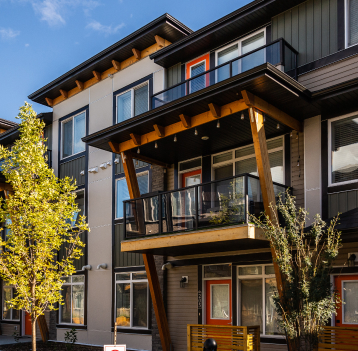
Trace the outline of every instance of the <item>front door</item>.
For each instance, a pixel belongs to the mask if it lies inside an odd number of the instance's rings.
[[[232,325],[232,311],[231,280],[206,280],[206,324],[217,325]]]
[[[25,312],[25,335],[32,335],[31,321],[31,317],[29,313]]]
[[[358,327],[358,275],[347,275],[345,276],[341,276],[335,277],[335,286],[337,291],[341,298],[344,303],[337,311],[336,321],[335,325],[345,327]]]

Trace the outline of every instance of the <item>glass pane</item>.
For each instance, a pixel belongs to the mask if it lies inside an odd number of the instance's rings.
[[[200,184],[201,180],[201,174],[196,174],[198,175],[194,175],[186,177],[185,178],[185,182],[184,187],[189,187],[195,185]]]
[[[352,117],[332,122],[332,160],[332,183],[336,183],[358,179],[358,119],[357,115]]]
[[[84,284],[79,284],[81,285],[73,285],[72,288],[72,309],[73,307],[72,316],[72,323],[75,324],[84,324]]]
[[[245,147],[239,149],[235,151],[235,158],[240,158],[245,156],[254,155],[255,155],[255,153],[254,146],[252,145]]]
[[[246,160],[237,161],[235,164],[235,174],[237,175],[247,173],[257,176],[258,175],[257,168],[257,164],[256,159],[254,156],[253,158],[245,159]]]
[[[259,279],[249,280],[240,280],[241,304],[241,325],[246,326],[251,326],[260,325],[260,329],[262,332],[262,281],[263,280]]]
[[[72,131],[73,121],[71,118],[71,120],[65,123],[63,123],[62,134],[62,158],[67,157],[72,155],[72,142],[73,144],[72,135]]]
[[[195,92],[204,88],[205,86],[206,75],[203,75],[199,77],[189,81],[189,89],[190,93],[191,93]],[[194,77],[204,72],[205,72],[205,61],[191,67],[191,77]]]
[[[269,159],[271,171],[272,179],[273,181],[278,183],[283,184],[284,180],[283,179],[283,151],[281,150],[282,151],[273,152],[269,153]]]
[[[116,286],[116,321],[118,326],[126,327],[130,327],[130,284],[128,283],[117,283]]]
[[[72,276],[72,281],[73,283],[77,283],[78,281],[78,283],[83,282],[85,281],[85,277],[83,275],[79,275],[77,276]]]
[[[265,266],[265,274],[275,274],[274,267],[275,266]]]
[[[256,52],[245,57],[241,59],[241,66],[242,73],[252,68],[260,65],[265,62],[265,50],[260,50]],[[250,52],[264,45],[265,45],[264,38],[264,32],[261,32],[243,41],[242,42],[242,55]]]
[[[10,287],[4,287],[3,290],[3,319],[11,319],[11,311],[10,304],[6,302],[10,300],[11,300],[11,292],[12,288]]]
[[[129,91],[117,97],[117,123],[123,122],[123,121],[128,119],[131,118],[131,91]]]
[[[20,318],[20,311],[15,309],[12,309],[12,320],[19,320]]]
[[[61,294],[63,299],[63,303],[64,303],[60,308],[60,322],[63,323],[71,323],[71,285],[63,285],[62,287]]]
[[[146,282],[139,283],[133,283],[133,327],[140,327],[147,328],[147,315],[148,311],[147,302],[147,293],[148,291]]]
[[[239,275],[261,275],[262,273],[262,267],[260,266],[249,266],[247,267],[239,267]]]
[[[231,151],[226,153],[218,155],[217,155],[213,157],[213,164],[214,164],[230,160],[232,159],[232,153]]]
[[[136,116],[143,113],[148,111],[148,85],[144,86],[134,90],[134,115]]]
[[[348,41],[348,45],[350,46],[358,43],[358,0],[349,0],[349,26]]]
[[[238,57],[238,45],[236,44],[219,52],[218,55],[218,60],[217,64],[218,66],[232,60],[237,57]],[[219,82],[230,77],[230,66],[229,64],[222,67],[217,70],[217,81]]]
[[[230,319],[230,312],[229,308],[230,304],[229,299],[230,299],[229,290],[229,284],[212,284],[211,287],[211,319]]]
[[[81,215],[85,215],[84,211],[85,207],[84,205],[85,203],[85,199],[84,190],[76,192],[76,196],[75,202],[76,202],[78,206],[79,212],[74,213],[74,215],[72,223],[73,226],[78,223],[80,214]]]
[[[344,323],[351,324],[358,324],[358,281],[351,281],[347,282],[343,282],[343,300],[345,303],[343,306],[343,319]]]
[[[148,193],[149,189],[148,178],[148,173],[147,173],[137,176],[138,184],[141,196],[142,195]]]
[[[135,280],[143,279],[147,279],[147,275],[146,272],[135,272],[137,273],[132,273],[132,279]]]
[[[224,166],[223,167],[215,168],[214,173],[215,180],[218,180],[228,178],[233,176],[233,165],[231,164]]]
[[[117,274],[116,275],[116,279],[117,281],[126,280],[130,280],[130,273],[119,273]]]
[[[63,277],[60,279],[64,282],[62,283],[70,283],[71,281],[71,277]]]
[[[187,161],[179,164],[179,169],[180,171],[187,170],[193,168],[200,167],[201,165],[201,158],[198,158],[198,159]]]
[[[82,113],[74,118],[74,154],[84,151],[85,151],[85,143],[81,140],[85,135],[85,113]]]
[[[116,195],[116,218],[122,218],[123,216],[123,202],[124,200],[128,200],[130,198],[129,193],[127,186],[126,179],[119,179],[121,180],[117,180]]]
[[[227,264],[228,265],[216,265],[204,266],[204,278],[217,278],[221,277],[223,278],[225,277],[230,278],[231,276],[231,265]]]
[[[277,292],[276,283],[276,278],[269,278],[265,280],[265,327],[266,335],[276,335],[280,334],[278,329],[277,320],[277,315],[274,304],[273,299],[274,294]],[[272,267],[273,266],[269,266],[265,268]]]

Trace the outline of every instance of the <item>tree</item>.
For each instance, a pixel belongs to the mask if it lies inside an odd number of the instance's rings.
[[[267,215],[260,218],[251,215],[251,219],[258,227],[262,228],[267,238],[270,242],[276,254],[276,260],[283,277],[283,289],[281,298],[276,292],[274,296],[275,307],[279,317],[278,325],[287,335],[291,351],[305,350],[310,351],[316,347],[322,326],[326,325],[333,313],[335,314],[340,300],[337,294],[332,291],[332,286],[330,282],[330,271],[334,260],[337,256],[341,244],[340,233],[334,229],[337,222],[337,217],[328,225],[316,214],[313,224],[307,228],[308,213],[305,209],[296,207],[295,198],[287,192],[285,196],[285,204],[280,196],[278,205],[271,207],[274,213],[280,213],[284,224],[280,225],[277,217],[272,222]]]
[[[30,314],[32,326],[32,350],[36,351],[36,322],[38,317],[44,313],[45,309],[55,310],[55,304],[62,301],[61,292],[62,281],[60,277],[72,275],[75,271],[73,261],[81,256],[83,244],[79,238],[80,232],[89,230],[84,216],[80,216],[75,228],[72,226],[74,215],[79,212],[75,199],[75,185],[70,178],[59,179],[55,176],[54,171],[48,167],[47,162],[45,141],[43,137],[44,123],[38,119],[30,104],[26,103],[20,109],[18,117],[21,121],[19,127],[20,137],[10,150],[0,145],[0,159],[4,159],[1,170],[6,180],[13,187],[11,192],[5,192],[7,199],[0,199],[0,221],[6,222],[9,233],[5,240],[0,239],[2,250],[0,257],[0,276],[9,284],[15,288],[16,294],[8,303],[11,308],[23,310]],[[60,260],[57,255],[62,245],[66,246],[67,255]]]

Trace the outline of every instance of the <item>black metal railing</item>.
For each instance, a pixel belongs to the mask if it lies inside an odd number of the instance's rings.
[[[270,63],[274,65],[282,65],[284,72],[293,71],[295,80],[297,80],[297,58],[298,52],[290,45],[284,39],[280,38],[267,45],[262,46],[250,52],[240,56],[234,59],[202,73],[159,92],[152,96],[152,109],[159,107],[165,104],[215,84],[249,70],[264,63]]]
[[[123,202],[124,209],[125,239],[137,238],[149,235],[157,235],[185,231],[198,230],[205,228],[224,226],[248,223],[250,214],[260,215],[264,210],[259,178],[249,174],[243,174],[237,176],[171,191],[164,192],[154,195],[147,195],[140,198],[128,200]],[[281,184],[273,183],[276,198],[281,194],[284,198],[287,187]]]

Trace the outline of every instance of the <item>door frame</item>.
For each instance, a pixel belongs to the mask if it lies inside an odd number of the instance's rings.
[[[184,186],[182,183],[182,176],[183,174],[198,170],[201,170],[201,179],[203,175],[202,173],[202,156],[198,157],[196,157],[191,159],[183,160],[185,161],[178,162],[178,169],[177,167],[178,173],[178,189],[183,188]],[[200,165],[201,163],[201,165],[196,167],[190,168],[180,171],[180,164],[185,163],[189,161],[195,160],[197,159],[201,159]]]

